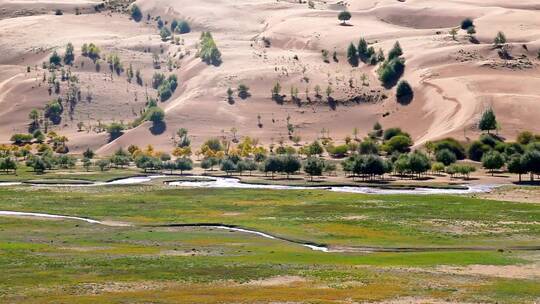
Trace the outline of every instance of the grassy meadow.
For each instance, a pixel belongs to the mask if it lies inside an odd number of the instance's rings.
[[[533,250],[508,250],[509,247],[540,245],[540,208],[537,204],[494,201],[461,196],[363,195],[311,190],[176,189],[157,185],[73,188],[39,188],[24,186],[0,188],[0,210],[37,212],[85,217],[104,221],[129,223],[133,226],[105,226],[70,220],[48,220],[25,217],[0,217],[0,299],[2,303],[233,303],[272,302],[333,303],[413,299],[431,301],[452,301],[518,303],[533,303],[540,293],[540,285],[535,274],[507,275],[503,269],[530,269],[538,266],[540,254]],[[255,235],[212,228],[186,227],[156,227],[174,223],[220,223],[250,228],[288,239],[323,244],[335,249],[359,246],[424,248],[425,252],[318,252],[287,241],[267,239]],[[467,272],[473,266],[501,269],[502,275]],[[456,250],[428,250],[435,247],[471,249]]]

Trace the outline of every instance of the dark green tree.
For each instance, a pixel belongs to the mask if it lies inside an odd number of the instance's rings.
[[[313,181],[313,177],[316,176],[321,176],[325,166],[325,161],[322,159],[315,157],[309,157],[306,161],[304,165],[304,172],[306,172],[310,177],[310,181]]]
[[[346,22],[350,20],[352,16],[350,12],[346,11],[342,11],[338,14],[338,18],[342,23],[340,24],[345,25],[346,25]]]
[[[396,41],[392,49],[389,51],[388,56],[388,60],[393,60],[391,59],[397,58],[403,55],[403,51],[399,42],[400,41]]]
[[[503,167],[505,163],[504,159],[501,154],[497,151],[490,151],[486,153],[485,153],[482,158],[482,164],[484,168],[488,169],[492,176],[494,175],[494,171]]]
[[[139,7],[135,4],[133,4],[130,11],[132,19],[138,22],[142,19],[142,13]]]
[[[540,174],[540,151],[532,149],[530,149],[522,156],[521,161],[523,168],[525,171],[530,173],[530,178],[531,182],[534,181],[534,175],[536,174]]]
[[[469,18],[464,19],[461,23],[461,29],[466,30],[471,27],[474,26],[473,20]]]
[[[296,172],[301,169],[301,163],[297,156],[291,155],[287,155],[282,157],[281,162],[282,160],[282,171],[287,174],[287,179],[289,179],[290,174],[292,174]]]
[[[414,93],[412,88],[409,83],[405,80],[401,80],[398,84],[396,92],[396,97],[397,101],[401,104],[409,104],[413,98],[414,97]]]
[[[354,67],[358,66],[359,62],[358,57],[357,50],[353,43],[350,43],[350,44],[347,50],[347,58],[349,63]]]
[[[497,129],[497,123],[495,114],[492,108],[489,108],[483,113],[481,118],[479,122],[479,129],[483,131],[487,131],[488,135],[492,129],[493,130]]]
[[[74,52],[74,47],[72,43],[70,42],[69,42],[66,47],[65,53],[64,56],[64,63],[68,65],[71,65],[73,62],[75,57]]]
[[[52,54],[49,58],[49,63],[53,66],[60,66],[61,64],[62,59],[55,50]]]
[[[442,149],[437,152],[436,153],[436,159],[437,161],[442,163],[446,166],[451,165],[449,164],[455,163],[457,159],[456,156],[451,150],[447,149]]]
[[[527,173],[526,169],[523,165],[522,160],[522,156],[518,154],[516,155],[511,156],[507,164],[507,168],[510,173],[518,174],[519,182],[523,181],[522,180],[521,175]]]

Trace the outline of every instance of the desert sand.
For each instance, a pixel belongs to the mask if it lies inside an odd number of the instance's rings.
[[[366,135],[377,120],[385,127],[398,126],[412,134],[417,146],[427,141],[451,136],[463,141],[476,138],[479,132],[476,127],[480,115],[487,107],[493,107],[501,127],[499,134],[512,140],[522,130],[540,131],[537,119],[540,115],[540,71],[537,56],[540,44],[540,4],[536,1],[470,0],[466,1],[406,0],[385,0],[315,1],[314,9],[296,1],[254,0],[136,0],[145,18],[137,23],[121,12],[93,9],[98,2],[87,0],[56,1],[26,0],[0,0],[0,142],[9,142],[11,134],[27,132],[28,114],[32,108],[41,108],[58,95],[48,93],[41,66],[55,49],[62,55],[68,42],[74,43],[76,54],[71,72],[79,77],[83,99],[71,114],[64,112],[61,123],[51,129],[68,137],[70,150],[77,153],[89,147],[104,155],[133,143],[142,146],[150,144],[161,150],[170,151],[173,147],[171,137],[180,126],[188,129],[196,146],[210,136],[232,136],[231,128],[236,128],[239,136],[254,136],[266,145],[287,138],[287,116],[304,143],[318,137],[323,127],[338,142],[358,128],[360,136]],[[403,46],[406,69],[403,77],[413,85],[415,96],[409,105],[396,103],[395,89],[384,89],[377,80],[376,67],[362,63],[357,67],[351,67],[346,58],[346,47],[352,42],[356,44],[362,36],[372,45],[387,52],[397,40]],[[147,95],[156,96],[150,84],[154,71],[178,75],[180,84],[172,98],[158,105],[166,111],[166,130],[152,131],[148,122],[126,131],[124,135],[110,142],[106,133],[97,133],[89,127],[114,121],[128,123],[136,119],[144,107]],[[99,46],[104,54],[118,53],[125,67],[130,64],[141,70],[145,86],[127,82],[125,74],[112,76],[105,63],[98,72],[90,59],[80,56],[81,44],[91,42]],[[220,66],[207,65],[194,55],[201,31],[211,31],[224,59]],[[189,21],[192,33],[180,35],[181,45],[161,41],[155,20],[158,15],[168,24],[174,19]],[[475,20],[478,44],[471,43],[462,29],[454,41],[447,32],[468,17]],[[501,59],[491,44],[498,30],[503,30],[508,39],[513,59]],[[324,90],[330,83],[338,105],[332,107],[314,97],[314,87],[318,85]],[[227,87],[235,88],[241,83],[249,85],[251,96],[244,100],[236,96],[233,103],[226,100]],[[285,102],[279,105],[271,99],[270,90],[277,80],[282,85]],[[345,8],[353,14],[348,26],[341,26],[336,14]],[[299,89],[300,104],[289,101],[291,85]],[[160,70],[153,69],[152,53],[160,54]],[[330,51],[330,63],[322,62],[321,49]],[[178,67],[168,71],[166,63],[170,58]],[[86,125],[83,131],[77,130],[79,121]],[[367,76],[368,86],[362,84],[362,74]],[[64,15],[55,15],[55,9],[61,9]],[[84,99],[89,93],[93,96],[91,102]],[[338,63],[331,58],[335,49]],[[269,47],[264,44],[263,38],[271,42]],[[311,101],[306,98],[306,87]]]

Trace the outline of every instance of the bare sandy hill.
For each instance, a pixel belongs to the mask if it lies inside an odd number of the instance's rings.
[[[237,128],[239,136],[253,135],[266,144],[288,138],[287,119],[295,126],[295,132],[305,141],[315,139],[324,127],[338,141],[358,128],[361,136],[367,134],[374,122],[380,121],[384,127],[398,126],[410,132],[418,143],[446,136],[454,136],[462,141],[475,137],[478,118],[487,107],[493,107],[502,127],[500,134],[511,138],[524,129],[540,132],[536,119],[540,116],[540,73],[537,55],[540,45],[540,6],[537,1],[472,0],[468,1],[398,0],[314,1],[314,9],[296,1],[246,0],[136,0],[145,17],[137,24],[126,15],[107,10],[95,11],[93,1],[30,1],[0,0],[0,141],[7,142],[11,134],[26,131],[31,108],[40,108],[57,95],[48,93],[41,65],[55,49],[62,54],[67,43],[73,42],[77,57],[71,71],[78,76],[83,97],[72,113],[63,113],[62,123],[52,128],[69,136],[71,151],[79,151],[89,146],[105,154],[121,146],[152,144],[163,150],[172,150],[171,137],[179,127],[188,128],[196,146],[209,136],[232,136],[231,128]],[[371,45],[387,52],[398,39],[403,48],[407,66],[403,77],[413,85],[416,95],[409,105],[399,105],[395,99],[395,89],[384,89],[377,80],[376,67],[364,64],[352,68],[347,61],[345,52],[349,42],[358,43],[359,37],[365,37]],[[96,126],[114,121],[131,122],[139,115],[146,101],[146,95],[155,96],[156,92],[149,85],[154,71],[178,75],[180,84],[173,97],[159,105],[166,111],[166,129],[154,130],[148,122],[128,131],[110,144],[106,134],[97,132]],[[130,63],[142,72],[145,85],[127,82],[125,72],[119,76],[110,72],[106,64],[98,71],[91,60],[80,56],[81,44],[95,42],[105,54],[118,53],[126,69]],[[201,31],[211,31],[222,54],[223,63],[219,66],[207,65],[194,56]],[[168,25],[174,18],[188,20],[193,32],[182,35],[179,45],[161,41],[155,20],[158,16]],[[454,41],[447,33],[467,16],[475,20],[478,43],[471,43],[463,30]],[[493,37],[502,29],[508,38],[513,60],[502,60],[492,46]],[[227,87],[235,88],[241,83],[249,85],[251,96],[244,100],[235,96],[233,103],[226,100]],[[314,88],[318,85],[324,90],[331,85],[337,104],[331,105],[315,97]],[[282,86],[286,101],[280,105],[270,99],[270,89],[278,80]],[[341,26],[336,16],[345,7],[353,14],[348,26]],[[290,101],[290,87],[298,88],[300,103]],[[153,54],[159,54],[160,70],[153,68]],[[323,49],[330,51],[329,62],[324,62],[321,53]],[[168,71],[167,60],[179,66]],[[65,11],[60,17],[53,14],[56,8]],[[86,125],[83,132],[77,130],[79,121]],[[75,8],[86,9],[75,16]],[[335,49],[338,62],[331,57]],[[88,94],[92,96],[91,101],[85,101]]]

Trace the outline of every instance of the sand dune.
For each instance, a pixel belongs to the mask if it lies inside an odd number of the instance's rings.
[[[417,143],[452,135],[461,140],[475,137],[478,117],[485,108],[493,107],[502,126],[501,135],[511,138],[524,129],[540,132],[540,127],[534,123],[540,112],[540,74],[536,57],[540,44],[540,15],[538,1],[469,0],[463,1],[408,0],[404,2],[389,0],[361,0],[344,2],[353,17],[347,26],[340,26],[336,16],[343,7],[340,3],[315,1],[315,10],[295,1],[247,0],[230,1],[226,0],[136,0],[145,15],[158,16],[169,22],[174,18],[190,21],[193,32],[181,36],[184,45],[177,46],[160,40],[154,21],[136,23],[119,13],[86,11],[81,15],[73,15],[74,7],[93,7],[93,1],[4,1],[0,3],[0,66],[0,142],[7,142],[12,133],[25,131],[28,122],[27,115],[32,108],[42,107],[51,99],[44,84],[40,84],[41,64],[56,48],[61,54],[67,42],[72,42],[78,52],[82,43],[95,42],[107,53],[118,53],[126,65],[131,63],[142,71],[145,82],[149,83],[153,74],[152,53],[159,53],[162,61],[161,72],[168,74],[166,60],[173,57],[181,66],[173,71],[180,79],[179,87],[171,99],[159,104],[166,112],[166,129],[155,132],[149,123],[144,123],[109,144],[105,133],[78,132],[76,125],[80,120],[89,125],[119,121],[128,122],[134,120],[144,106],[146,92],[153,95],[156,91],[126,81],[125,75],[111,77],[106,66],[98,73],[91,61],[78,55],[72,71],[79,76],[83,90],[92,90],[94,97],[91,103],[80,103],[71,116],[65,115],[60,125],[54,127],[58,132],[69,135],[72,151],[79,151],[89,146],[103,153],[109,153],[120,146],[153,144],[159,149],[172,150],[171,136],[178,127],[188,128],[196,146],[208,136],[231,135],[230,128],[236,127],[239,136],[253,135],[266,144],[287,137],[287,116],[304,141],[315,139],[323,128],[329,129],[332,137],[339,141],[357,127],[362,135],[366,135],[375,121],[381,121],[384,127],[399,126],[411,132]],[[407,66],[404,77],[414,86],[415,98],[408,106],[396,104],[393,90],[386,90],[380,86],[373,66],[350,67],[344,55],[349,42],[357,43],[360,37],[365,37],[377,49],[389,50],[398,39],[404,50]],[[211,31],[222,53],[223,62],[219,67],[206,65],[194,56],[200,31]],[[334,90],[334,98],[343,101],[358,96],[384,94],[386,99],[376,98],[373,102],[340,103],[333,109],[324,102],[314,102],[313,89],[317,84],[324,89],[330,84]],[[456,42],[451,39],[447,32],[467,16],[476,19],[478,44],[471,44],[462,30]],[[270,89],[277,80],[282,84],[284,94],[288,95],[291,85],[299,89],[302,106],[287,101],[281,106],[270,99]],[[512,48],[513,60],[501,60],[491,45],[494,35],[503,29]],[[226,90],[241,83],[249,85],[252,96],[245,100],[238,98],[231,105],[226,99]],[[321,49],[337,52],[339,62],[323,63]],[[368,76],[369,86],[361,86],[361,74]],[[66,10],[63,16],[55,16],[52,12],[58,8]],[[309,88],[311,102],[307,102],[304,91]],[[264,47],[263,37],[271,42],[271,47]],[[32,72],[26,73],[26,66],[32,67]],[[180,60],[178,53],[186,53]],[[262,127],[258,127],[259,115]]]

